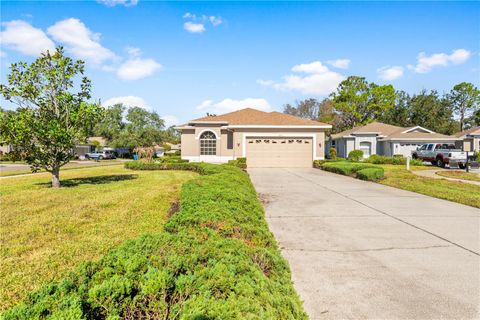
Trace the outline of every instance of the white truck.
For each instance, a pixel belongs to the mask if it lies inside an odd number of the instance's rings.
[[[412,158],[430,162],[434,165],[441,167],[445,167],[445,165],[455,162],[459,168],[464,169],[467,162],[467,153],[459,149],[456,149],[455,145],[451,144],[441,144],[429,143],[423,145],[416,150],[412,152]]]

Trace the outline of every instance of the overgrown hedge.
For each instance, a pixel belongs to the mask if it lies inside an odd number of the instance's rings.
[[[190,170],[200,173],[199,177],[182,185],[180,210],[170,218],[161,234],[147,235],[128,241],[97,262],[87,262],[63,280],[48,284],[38,291],[30,294],[25,301],[3,315],[5,319],[25,319],[40,318],[63,319],[283,319],[306,319],[301,303],[292,285],[288,265],[282,257],[264,218],[263,210],[247,174],[234,166],[189,163],[163,164],[134,161],[125,164],[126,168],[137,170]]]
[[[364,160],[364,162],[375,164],[383,164],[402,165],[406,165],[406,158],[402,156],[395,156],[391,157],[374,154],[369,157],[369,158]],[[409,163],[413,166],[421,166],[423,165],[423,161],[418,159],[411,159]]]
[[[229,160],[228,163],[230,165],[238,167],[242,169],[246,169],[247,167],[247,161],[245,157],[239,157],[235,160]]]
[[[384,178],[384,169],[380,167],[375,167],[377,168],[367,168],[359,170],[356,173],[356,177],[359,179],[369,181],[375,181],[380,180]]]
[[[381,179],[384,177],[384,172],[383,168],[369,164],[346,161],[340,162],[326,162],[321,165],[321,169],[331,172],[348,176],[352,176],[364,180],[368,180],[373,181]]]

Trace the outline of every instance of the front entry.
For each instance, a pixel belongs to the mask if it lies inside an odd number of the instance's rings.
[[[290,137],[250,137],[246,139],[246,148],[247,166],[251,168],[260,167],[312,167],[313,155],[313,143],[312,138]]]

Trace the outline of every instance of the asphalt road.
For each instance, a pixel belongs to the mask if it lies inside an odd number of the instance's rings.
[[[311,319],[480,319],[480,210],[475,208],[377,184],[329,173],[316,169],[258,169],[248,169],[256,189],[264,202],[268,223],[290,265],[295,286]]]

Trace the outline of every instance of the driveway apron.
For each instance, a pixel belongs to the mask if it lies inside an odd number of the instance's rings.
[[[262,168],[253,168],[248,170],[254,185],[264,203],[268,223],[290,265],[295,286],[311,319],[480,319],[480,210],[475,208],[373,183],[333,174],[316,169]]]

